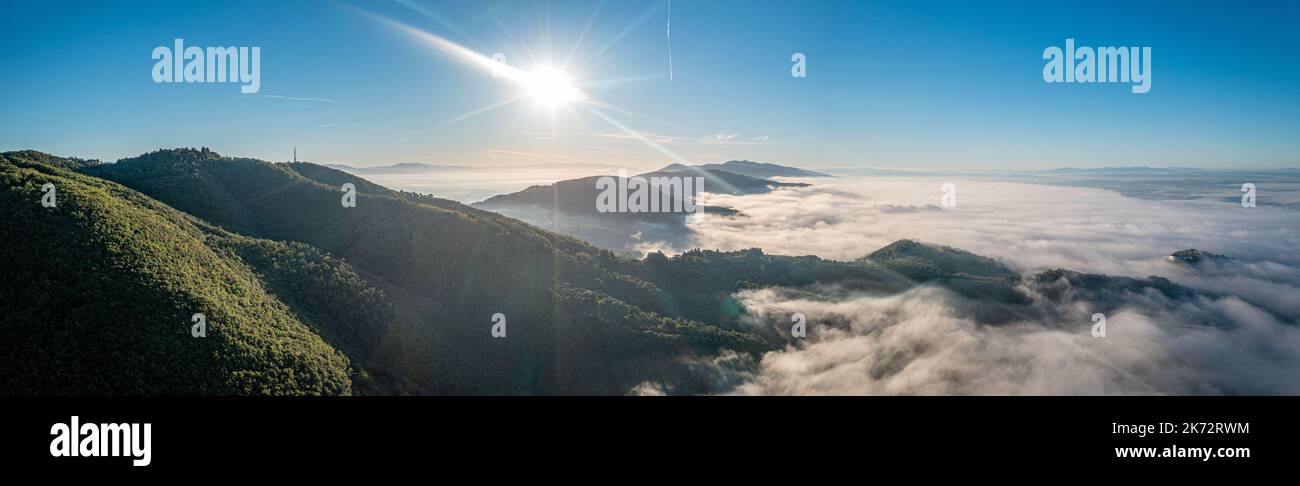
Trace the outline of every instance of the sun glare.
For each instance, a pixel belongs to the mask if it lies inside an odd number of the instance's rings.
[[[361,12],[415,39],[421,43],[466,64],[492,74],[493,78],[500,78],[521,89],[518,95],[439,122],[434,128],[441,128],[531,98],[535,105],[551,114],[551,129],[554,134],[557,108],[579,107],[677,163],[685,164],[689,162],[633,128],[627,126],[604,113],[603,109],[617,110],[631,117],[632,112],[607,103],[579,88],[567,69],[578,48],[576,43],[568,57],[558,65],[549,63],[551,53],[547,52],[541,63],[526,48],[527,58],[537,66],[530,70],[519,69],[506,62],[504,52],[486,56],[435,34],[421,30],[406,24],[358,9]],[[576,69],[583,81],[583,86],[593,87],[657,78],[653,76],[599,81],[588,79],[591,66]],[[588,57],[596,58],[619,39],[620,35]],[[659,7],[652,6],[646,11],[647,15]]]
[[[522,82],[529,96],[542,105],[549,108],[554,108],[567,103],[579,101],[583,98],[581,91],[574,86],[569,78],[563,73],[549,66],[540,66],[527,74]]]

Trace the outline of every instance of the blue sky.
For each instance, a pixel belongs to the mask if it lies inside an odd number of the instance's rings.
[[[112,160],[163,147],[208,146],[224,154],[286,161],[296,144],[301,159],[366,166],[403,162],[458,164],[600,163],[640,167],[661,166],[675,156],[695,163],[748,159],[817,168],[862,167],[923,169],[1087,167],[1133,165],[1245,168],[1300,167],[1300,58],[1291,33],[1300,22],[1300,4],[1293,2],[1090,2],[1068,5],[1050,2],[674,1],[669,41],[667,1],[468,1],[82,2],[1,0],[0,39],[6,47],[0,58],[0,151],[30,148],[65,155]],[[392,19],[488,55],[500,51],[511,66],[526,70],[571,59],[565,68],[587,95],[604,105],[563,105],[553,112],[528,99],[450,124],[443,122],[519,95],[522,87],[460,62],[377,19]],[[1063,45],[1068,36],[1085,46],[1151,46],[1153,89],[1139,96],[1121,84],[1048,84],[1042,80],[1043,48]],[[181,37],[191,46],[260,46],[261,91],[243,95],[236,84],[154,84],[152,50]],[[790,77],[791,54],[807,55],[807,78]],[[649,138],[658,150],[594,114],[590,108]],[[674,79],[667,77],[670,44]]]

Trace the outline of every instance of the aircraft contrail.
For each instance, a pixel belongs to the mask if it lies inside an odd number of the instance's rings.
[[[672,59],[671,44],[671,0],[668,3],[668,16],[666,34],[668,42],[668,52],[669,76],[670,82],[673,78]]]

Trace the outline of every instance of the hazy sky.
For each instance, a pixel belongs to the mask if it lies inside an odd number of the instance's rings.
[[[222,153],[286,161],[296,144],[301,159],[366,166],[394,163],[497,164],[588,162],[644,167],[666,164],[673,155],[692,162],[750,159],[810,167],[949,168],[1021,168],[1130,165],[1269,168],[1300,166],[1300,59],[1292,33],[1300,22],[1300,3],[1089,2],[1068,6],[1052,2],[673,1],[669,40],[667,1],[463,1],[85,2],[0,0],[0,107],[0,150],[30,148],[59,154],[112,160],[163,147],[208,146]],[[570,59],[564,69],[588,95],[588,102],[563,105],[553,112],[528,99],[449,124],[444,122],[518,96],[520,85],[460,62],[380,19],[392,19],[487,55],[503,53],[511,66],[525,70]],[[1126,84],[1048,84],[1042,78],[1044,48],[1064,45],[1068,36],[1081,46],[1144,46],[1153,48],[1151,92],[1133,95]],[[256,46],[261,48],[261,91],[242,95],[237,84],[153,83],[151,51],[180,37],[190,46]],[[791,54],[807,55],[807,78],[791,77]],[[645,135],[659,150],[631,137],[616,124]],[[668,79],[670,45],[673,79]]]

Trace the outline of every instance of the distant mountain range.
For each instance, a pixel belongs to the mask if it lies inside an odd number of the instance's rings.
[[[658,172],[678,172],[692,168],[724,171],[757,178],[784,177],[834,177],[838,175],[875,176],[921,176],[945,174],[1030,174],[1053,175],[1114,175],[1133,174],[1137,175],[1206,174],[1233,173],[1238,172],[1268,174],[1273,173],[1300,173],[1300,168],[1262,169],[1237,170],[1233,169],[1211,169],[1191,167],[1165,167],[1123,166],[1088,168],[1065,167],[1050,169],[966,169],[954,171],[935,170],[931,171],[846,167],[814,171],[775,164],[738,160],[719,163],[688,165],[676,163],[660,168]],[[457,165],[414,163],[400,163],[384,166],[358,167],[345,164],[321,164],[327,167],[356,174],[418,173],[448,171],[490,171],[508,169],[582,170],[605,173],[611,173],[621,168],[617,165],[592,163],[550,163],[495,165]]]
[[[745,160],[734,160],[719,164],[684,165],[679,163],[670,164],[657,172],[678,172],[699,169],[708,171],[718,170],[740,175],[757,178],[784,177],[833,177],[829,174],[767,163],[762,163]]]
[[[692,237],[687,226],[687,214],[682,212],[601,212],[595,207],[600,191],[596,181],[602,176],[592,176],[579,179],[567,180],[548,185],[536,185],[515,193],[498,195],[473,205],[477,208],[493,211],[621,252],[636,253],[645,242],[667,243],[677,246],[689,246]],[[702,192],[736,195],[765,193],[778,188],[804,187],[809,184],[781,182],[738,174],[718,169],[680,168],[676,171],[663,170],[636,175],[644,179],[673,176],[700,177],[704,180]],[[713,206],[704,208],[705,213],[735,216],[735,209]],[[681,197],[663,188],[659,200],[674,200]]]
[[[323,164],[324,166],[351,173],[360,174],[421,173],[448,171],[487,171],[532,169],[583,171],[605,173],[613,173],[622,167],[608,164],[586,163],[549,163],[502,165],[452,165],[417,163],[399,163],[385,166],[357,167],[344,164]],[[678,172],[692,169],[719,170],[741,175],[758,178],[783,177],[834,177],[829,174],[774,164],[739,160],[717,164],[684,165],[675,162],[655,172]]]
[[[1206,169],[1183,167],[1168,167],[1164,168],[1139,166],[1129,166],[1125,167],[1076,168],[1071,167],[1043,170],[1037,172],[1059,174],[1159,174],[1201,172],[1207,171]]]
[[[827,172],[837,176],[931,176],[936,174],[932,172],[912,171],[882,169],[866,168],[837,168],[833,169],[825,169]]]
[[[417,163],[399,163],[385,166],[361,167],[356,167],[344,164],[322,164],[323,166],[355,174],[427,173],[432,172],[465,171],[533,170],[558,170],[575,171],[579,170],[605,172],[615,172],[619,167],[611,165],[588,163],[549,163],[527,164],[497,165],[452,165]]]
[[[1272,169],[1211,169],[1187,167],[1153,167],[1132,166],[1126,167],[1076,168],[1069,167],[1050,169],[939,169],[926,171],[867,168],[837,168],[823,169],[828,173],[839,176],[980,176],[1007,177],[1064,176],[1098,176],[1121,175],[1160,176],[1189,175],[1202,176],[1219,176],[1233,174],[1290,175],[1300,171],[1294,168]]]

